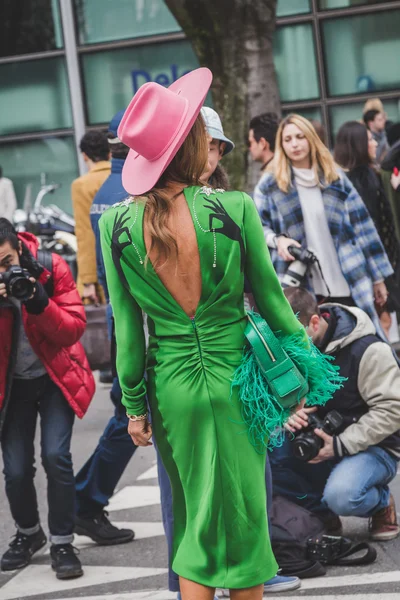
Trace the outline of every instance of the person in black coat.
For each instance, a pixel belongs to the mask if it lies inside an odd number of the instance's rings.
[[[386,196],[380,175],[375,166],[377,143],[368,129],[358,121],[350,121],[341,126],[337,134],[334,151],[334,159],[344,170],[363,200],[373,220],[395,274],[386,284],[390,295],[387,303],[379,311],[382,326],[387,334],[391,323],[390,312],[400,310],[399,286],[400,276],[400,252],[394,226],[394,218],[390,204]]]

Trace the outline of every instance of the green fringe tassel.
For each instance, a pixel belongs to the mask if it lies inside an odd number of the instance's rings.
[[[266,447],[271,450],[275,447],[282,445],[285,431],[283,427],[290,415],[291,411],[282,409],[272,394],[258,364],[251,348],[246,348],[240,366],[236,371],[232,383],[232,387],[239,387],[239,395],[243,420],[247,425],[249,438],[252,444],[259,453],[264,452]],[[333,357],[322,354],[310,340],[310,348],[305,348],[303,331],[289,336],[274,332],[284,349],[308,382],[307,406],[318,405],[325,405],[332,397],[335,391],[341,387],[346,379],[339,375],[339,367],[332,365]]]

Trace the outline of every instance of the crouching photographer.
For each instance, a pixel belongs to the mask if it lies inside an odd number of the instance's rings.
[[[38,252],[38,240],[30,233],[17,233],[8,220],[0,217],[0,330],[2,334],[0,349],[0,430],[6,492],[17,531],[1,561],[1,570],[12,570],[28,566],[33,554],[46,543],[46,536],[40,524],[37,500],[34,484],[34,442],[37,417],[40,417],[42,462],[47,475],[51,564],[58,578],[78,577],[84,573],[72,546],[75,515],[75,484],[70,449],[71,438],[75,414],[82,418],[87,409],[95,389],[94,381],[82,347],[79,342],[85,328],[85,313],[68,265],[59,255]]]
[[[313,296],[303,288],[286,288],[285,293],[293,309],[320,350],[334,358],[334,364],[340,367],[340,374],[348,379],[324,407],[302,409],[290,418],[287,424],[288,432],[283,446],[274,450],[271,454],[274,493],[281,495],[317,514],[324,523],[328,532],[338,535],[341,531],[340,516],[354,516],[370,518],[370,535],[372,540],[381,541],[393,539],[399,534],[395,504],[388,486],[395,476],[400,455],[400,369],[389,345],[377,337],[375,327],[367,314],[360,309],[336,304],[318,306]]]

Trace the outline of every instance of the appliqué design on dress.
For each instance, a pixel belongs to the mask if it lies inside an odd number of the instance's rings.
[[[209,217],[209,227],[213,232],[222,234],[230,239],[239,243],[241,259],[240,266],[242,272],[244,271],[245,259],[245,247],[240,228],[232,219],[218,198],[214,199],[209,198],[205,201],[210,204],[204,204],[204,207],[209,209],[212,211]],[[222,227],[216,228],[213,224],[214,219],[215,220],[222,222]]]
[[[128,206],[132,203],[135,202],[135,197],[131,196],[129,196],[123,200],[119,202],[115,203],[111,206],[112,208],[122,206]]]
[[[226,192],[225,191],[225,190],[221,188],[217,188],[215,189],[211,187],[207,186],[203,186],[199,191],[199,193],[205,194],[208,198],[211,194],[222,193]]]

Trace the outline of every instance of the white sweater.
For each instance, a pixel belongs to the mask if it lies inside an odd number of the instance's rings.
[[[329,228],[321,191],[312,169],[303,169],[293,168],[303,216],[307,247],[314,252],[319,260],[323,275],[329,288],[331,297],[347,297],[351,295],[349,286],[342,273],[338,257]],[[325,296],[329,295],[317,265],[313,265],[310,272],[312,279],[312,286],[315,294]]]

